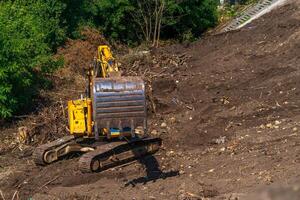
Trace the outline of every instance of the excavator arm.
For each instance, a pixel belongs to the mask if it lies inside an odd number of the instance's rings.
[[[117,76],[121,76],[120,72],[118,68],[118,65],[115,59],[112,54],[111,50],[110,50],[109,46],[105,45],[102,45],[98,47],[98,50],[96,62],[94,67],[96,72],[96,77],[109,78],[107,77]]]

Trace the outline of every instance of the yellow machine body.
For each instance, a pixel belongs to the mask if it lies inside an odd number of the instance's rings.
[[[87,136],[89,137],[94,135],[93,130],[93,124],[92,101],[89,97],[85,99],[74,100],[68,101],[68,108],[69,124],[70,134],[78,136]],[[109,73],[118,72],[119,70],[115,63],[115,59],[112,54],[110,48],[106,45],[102,45],[98,47],[96,68],[98,69],[93,69],[98,71],[100,67],[100,72],[96,76],[103,78],[108,77]],[[93,86],[94,72],[91,68],[88,74],[89,78],[89,83],[90,90]],[[112,135],[119,136],[119,131]],[[103,130],[104,135],[109,130]]]
[[[78,136],[92,136],[93,134],[92,129],[93,125],[92,116],[92,101],[89,99],[79,99],[81,100],[76,100],[68,101],[68,108],[69,124],[70,134]]]
[[[97,58],[93,68],[90,68],[88,75],[88,97],[84,99],[74,100],[68,102],[68,109],[70,134],[80,137],[85,136],[90,137],[95,136],[97,139],[102,136],[106,136],[109,138],[119,137],[121,135],[126,136],[130,136],[132,131],[138,123],[146,127],[144,120],[145,109],[144,88],[143,80],[133,77],[121,77],[116,61],[111,52],[110,48],[106,45],[102,45],[98,47]],[[101,99],[94,96],[102,95]],[[97,106],[94,109],[93,106]]]
[[[71,135],[80,136],[78,137],[86,136],[90,137],[94,136],[93,130],[92,109],[92,103],[91,99],[82,99],[78,100],[68,101],[68,116],[70,133]],[[102,133],[104,135],[108,135],[106,134],[110,133],[112,138],[120,137],[121,131],[117,129],[111,129],[103,128]],[[128,130],[122,130],[122,134],[125,136],[130,136],[130,131]]]

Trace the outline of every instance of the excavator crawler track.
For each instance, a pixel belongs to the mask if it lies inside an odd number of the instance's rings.
[[[75,141],[75,137],[73,136],[66,136],[59,139],[49,143],[41,145],[42,146],[37,147],[33,153],[33,159],[35,163],[35,164],[40,165],[46,165],[51,163],[47,163],[44,159],[44,155],[48,152],[56,148],[60,147],[69,143]]]
[[[118,142],[110,143],[100,146],[94,151],[85,154],[80,158],[79,163],[79,168],[83,173],[99,172],[121,165],[131,162],[141,157],[148,155],[153,154],[158,151],[163,141],[159,138],[145,138],[143,139],[139,139],[128,142],[122,141]]]

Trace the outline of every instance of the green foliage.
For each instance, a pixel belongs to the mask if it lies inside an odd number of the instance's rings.
[[[40,88],[45,86],[45,74],[51,73],[62,64],[62,62],[53,60],[52,57],[58,47],[64,42],[67,37],[75,38],[80,36],[79,31],[81,26],[92,26],[101,30],[110,39],[123,42],[129,44],[136,44],[145,40],[146,36],[144,28],[151,27],[147,39],[151,38],[155,35],[159,38],[160,35],[163,39],[175,38],[185,40],[191,40],[198,36],[210,27],[214,26],[217,21],[216,4],[217,0],[110,0],[25,0],[1,0],[0,6],[0,118],[7,118],[17,113],[30,106],[33,98],[37,95]],[[163,12],[158,16],[161,16],[161,21],[156,19],[158,4],[164,6]],[[161,28],[161,34],[158,36],[153,27],[157,27]],[[149,24],[146,23],[143,15],[149,18]],[[153,24],[159,22],[162,26],[157,26]]]
[[[259,0],[240,0],[239,4],[244,5],[248,5],[253,4],[259,2]]]
[[[29,9],[31,10],[33,15],[36,16],[37,20],[40,20],[40,24],[42,29],[45,34],[45,42],[49,45],[51,49],[55,49],[65,41],[66,35],[66,22],[63,17],[64,12],[66,9],[66,5],[64,2],[63,4],[61,0],[31,0],[32,3],[29,5]],[[31,1],[26,0],[27,4]]]
[[[19,110],[31,105],[32,97],[36,95],[39,87],[41,86],[43,74],[52,70],[57,67],[57,63],[51,59],[51,47],[56,46],[60,40],[61,36],[60,30],[52,30],[56,25],[57,21],[53,21],[51,17],[49,17],[49,21],[47,22],[42,18],[40,16],[42,10],[46,8],[41,6],[40,2],[34,3],[27,1],[25,5],[20,1],[7,1],[0,3],[0,88],[0,117],[3,118],[10,117],[11,115]],[[47,69],[43,67],[47,65]]]
[[[228,3],[219,8],[218,12],[219,14],[219,22],[222,23],[230,20],[235,17],[239,16],[248,5],[254,4],[258,2],[260,0],[240,0],[238,4],[233,4],[233,5]]]
[[[183,39],[188,35],[188,38],[197,37],[201,35],[205,31],[209,28],[214,26],[218,23],[217,0],[197,0],[183,1],[180,3],[175,3],[178,1],[173,0],[169,0],[167,8],[166,13],[163,19],[163,24],[164,28],[162,30],[162,35],[166,38],[170,38],[175,37]]]
[[[130,23],[130,13],[134,11],[135,7],[131,4],[129,0],[99,0],[94,3],[95,8],[93,13],[90,14],[94,15],[94,19],[95,25],[101,28],[105,34],[107,36],[112,39],[116,40],[120,40],[124,42],[128,40],[136,40],[135,29],[134,24]]]
[[[138,6],[138,2],[143,5],[144,13],[152,13],[154,9],[155,1],[151,0],[95,0],[93,1],[88,1],[82,4],[82,22],[87,22],[94,25],[102,30],[106,37],[114,40],[118,40],[127,43],[133,43],[144,39],[140,24],[146,23],[145,22],[142,16],[136,17],[136,13],[142,9]],[[187,0],[183,1],[171,0],[159,0],[165,2],[166,5],[162,20],[162,25],[161,34],[164,39],[175,38],[184,39],[186,35],[190,34],[189,38],[198,36],[210,27],[212,27],[218,22],[217,4],[217,0]]]
[[[227,4],[225,5],[221,8],[220,8],[219,12],[219,16],[220,16],[219,20],[222,24],[223,21],[227,21],[234,17],[236,17],[239,12],[237,11],[239,11],[239,7],[241,6],[237,5],[231,5]]]

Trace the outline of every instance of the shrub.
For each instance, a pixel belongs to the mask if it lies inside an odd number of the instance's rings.
[[[39,9],[44,9],[44,7],[39,7],[41,2],[23,4],[18,1],[6,1],[0,3],[0,87],[0,117],[3,118],[9,117],[13,114],[22,109],[31,105],[32,99],[37,93],[38,89],[41,85],[43,77],[43,73],[49,72],[57,67],[57,63],[51,59],[51,47],[58,45],[58,40],[51,37],[63,37],[56,34],[59,32],[53,32],[50,24],[54,25],[51,18],[49,19],[51,23],[46,24],[42,17],[39,17],[41,13]],[[47,66],[47,70],[44,66]]]
[[[192,34],[193,37],[198,37],[209,28],[214,26],[218,21],[217,4],[218,6],[217,0],[185,0],[181,1],[173,0],[137,0],[97,0],[87,3],[85,7],[91,8],[90,10],[86,9],[83,11],[86,21],[92,22],[103,31],[106,37],[128,43],[132,43],[151,39],[155,35],[156,13],[163,4],[163,9],[159,16],[161,19],[161,35],[164,39],[175,38],[183,39],[188,34]]]

